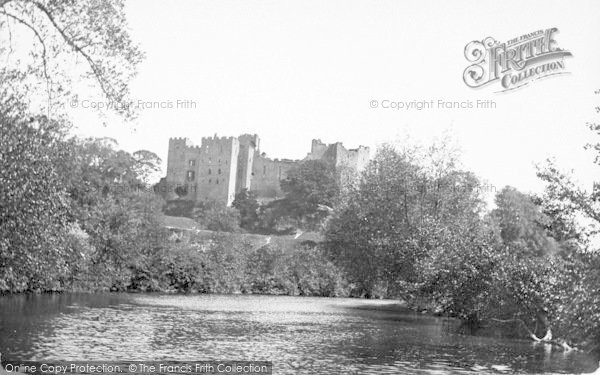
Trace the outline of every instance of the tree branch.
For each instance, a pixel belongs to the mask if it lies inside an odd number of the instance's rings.
[[[3,14],[9,17],[30,29],[35,35],[39,41],[42,47],[42,57],[43,69],[44,77],[46,81],[48,94],[51,100],[50,85],[51,83],[49,77],[47,69],[47,49],[44,41],[42,37],[37,30],[30,24],[24,20],[12,14],[6,12],[0,9],[0,14]]]
[[[104,94],[110,99],[115,97],[114,89],[109,83],[105,82],[101,69],[95,62],[90,55],[85,52],[80,46],[75,43],[57,23],[54,17],[48,9],[41,2],[28,0],[27,1],[32,3],[38,9],[45,14],[48,19],[53,26],[59,33],[68,45],[85,58],[97,79]]]
[[[577,350],[579,349],[569,346],[565,340],[557,339],[552,339],[552,333],[549,327],[544,337],[540,338],[533,332],[528,328],[524,321],[518,318],[509,319],[503,320],[504,319],[491,318],[490,320],[501,323],[509,323],[516,322],[521,324],[525,329],[532,340],[537,343],[542,343],[553,344],[559,346],[567,351],[572,350]]]

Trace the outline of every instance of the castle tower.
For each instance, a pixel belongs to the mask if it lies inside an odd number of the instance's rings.
[[[185,165],[187,148],[192,145],[189,139],[185,138],[170,138],[169,143],[167,163],[167,171],[166,180],[167,188],[165,198],[168,200],[177,198],[175,191],[178,188],[189,191],[186,181],[186,170]]]
[[[211,200],[222,203],[228,206],[234,201],[239,143],[236,138],[230,137],[215,138],[202,138],[202,146],[193,146],[189,140],[184,138],[170,138],[169,145],[166,180],[168,193],[167,199],[179,198],[196,201]],[[186,192],[182,196],[174,193],[179,186],[178,193]]]
[[[231,137],[222,137],[220,138],[216,136],[212,138],[202,138],[201,152],[199,176],[198,183],[198,194],[196,200],[212,200],[223,203],[229,207],[235,198],[235,191],[239,150],[239,142],[237,138]]]
[[[237,170],[236,188],[234,192],[239,193],[243,188],[250,190],[251,186],[251,181],[255,152],[258,152],[259,148],[259,139],[258,135],[244,134],[238,137],[239,143],[239,150]]]
[[[318,160],[323,158],[328,149],[328,146],[319,139],[313,139],[311,145],[311,150],[307,157],[308,159],[313,160]]]

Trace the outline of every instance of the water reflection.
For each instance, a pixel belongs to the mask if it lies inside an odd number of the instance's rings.
[[[19,296],[0,297],[0,350],[9,360],[272,360],[276,374],[310,373],[315,374],[395,374],[402,373],[445,374],[502,373],[567,373],[592,371],[596,367],[593,359],[577,351],[569,353],[524,341],[459,335],[454,333],[455,323],[445,319],[404,313],[399,310],[399,305],[391,301],[263,296],[193,296],[104,294],[98,295],[69,294],[65,295]]]

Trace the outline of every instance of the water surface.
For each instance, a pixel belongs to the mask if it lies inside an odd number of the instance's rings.
[[[0,351],[5,359],[14,360],[54,361],[207,360],[273,360],[274,374],[397,374],[566,373],[592,372],[596,367],[596,360],[582,353],[562,351],[544,344],[534,344],[526,340],[514,340],[456,334],[456,322],[442,318],[405,313],[397,302],[336,298],[318,298],[274,296],[218,295],[200,295],[62,294],[64,295],[0,296]]]

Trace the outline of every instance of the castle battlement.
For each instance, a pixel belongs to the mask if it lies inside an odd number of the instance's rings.
[[[178,186],[187,186],[188,195],[178,197],[196,201],[213,200],[230,205],[237,193],[244,189],[252,190],[262,200],[270,200],[284,197],[280,185],[281,181],[287,178],[288,171],[305,160],[323,160],[356,172],[361,172],[369,161],[369,148],[364,146],[348,150],[339,142],[327,145],[319,139],[312,139],[311,150],[303,160],[269,158],[266,153],[259,152],[260,140],[257,134],[243,134],[238,137],[226,136],[218,137],[216,133],[213,137],[202,137],[200,146],[194,145],[188,137],[175,137],[169,138],[168,166],[166,180],[167,184]],[[166,197],[171,200],[177,197]]]
[[[302,161],[303,160],[297,159],[275,158],[271,158],[264,156],[261,155],[262,158],[266,160],[274,162],[291,163],[298,163]]]
[[[347,149],[347,152],[358,153],[363,153],[367,152],[367,154],[370,150],[369,147],[363,146],[362,145],[357,148],[351,149]]]
[[[219,137],[216,134],[212,137],[202,137],[202,141],[212,142],[217,141],[226,141],[236,139],[235,137],[229,136],[230,137],[225,136]]]

